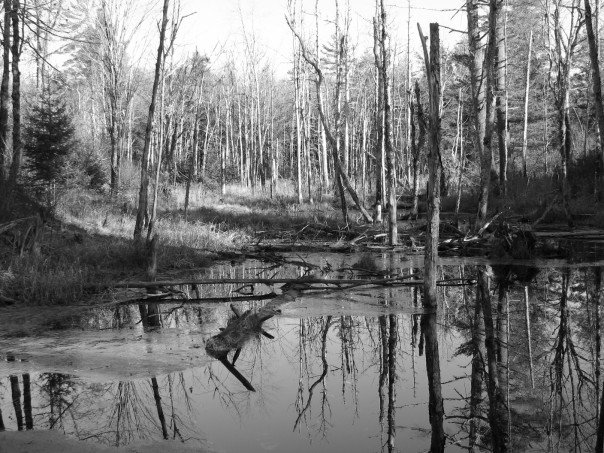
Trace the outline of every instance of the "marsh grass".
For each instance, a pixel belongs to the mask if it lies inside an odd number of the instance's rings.
[[[73,304],[114,297],[113,293],[97,294],[87,293],[86,287],[128,279],[146,279],[146,259],[144,250],[139,250],[133,245],[132,236],[134,228],[137,192],[135,184],[125,184],[121,195],[115,201],[98,192],[74,189],[65,193],[56,212],[57,218],[45,226],[37,247],[22,256],[8,246],[0,244],[0,295],[28,304]],[[160,237],[158,276],[195,272],[208,265],[222,252],[234,251],[256,242],[259,237],[266,239],[282,239],[312,223],[337,228],[342,226],[340,212],[330,196],[325,196],[321,202],[298,204],[293,185],[283,182],[274,197],[266,190],[228,186],[223,196],[213,184],[194,184],[191,189],[189,210],[186,220],[184,213],[184,186],[162,187],[158,202],[158,229]],[[553,182],[545,180],[533,180],[523,184],[512,174],[507,198],[494,198],[492,210],[505,210],[518,215],[539,215],[555,194]],[[573,200],[574,212],[585,212],[594,226],[604,226],[604,210],[585,196]],[[476,195],[465,191],[461,205],[461,212],[475,213]],[[443,199],[444,211],[454,208],[454,196]],[[563,214],[554,209],[549,220],[563,219]]]
[[[16,250],[5,247],[0,260],[0,294],[29,305],[42,304],[63,305],[110,299],[113,294],[91,294],[86,291],[90,286],[128,279],[146,279],[146,252],[137,249],[132,241],[135,219],[137,188],[126,186],[117,200],[110,200],[108,196],[92,191],[72,190],[65,193],[56,211],[56,219],[46,225],[36,247],[21,257]],[[221,196],[204,184],[195,184],[191,191],[190,210],[186,221],[184,215],[184,188],[179,186],[166,188],[160,192],[158,203],[158,230],[160,238],[158,265],[158,275],[195,272],[211,263],[218,253],[236,250],[253,242],[256,233],[269,231],[276,233],[315,222],[336,224],[338,212],[327,203],[297,205],[295,198],[287,188],[271,199],[269,192],[258,190],[252,191],[229,185],[226,196]]]
[[[269,191],[258,188],[253,190],[234,185],[228,185],[225,195],[221,195],[200,184],[191,188],[191,206],[187,217],[190,224],[212,225],[214,230],[218,230],[221,234],[238,232],[250,238],[259,232],[271,234],[278,238],[282,232],[303,227],[310,223],[319,223],[336,227],[341,221],[339,211],[331,205],[332,197],[326,197],[320,202],[297,204],[297,198],[288,185],[282,184],[280,191],[271,198]],[[174,222],[178,219],[184,219],[183,211],[184,189],[179,187],[173,190],[170,195],[178,201],[171,204],[172,210],[165,210],[160,217]]]

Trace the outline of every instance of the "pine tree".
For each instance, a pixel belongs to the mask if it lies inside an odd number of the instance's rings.
[[[57,90],[45,89],[41,95],[39,101],[31,110],[26,127],[26,141],[24,147],[25,153],[28,159],[27,166],[34,181],[43,184],[43,191],[48,192],[54,185],[59,184],[65,180],[67,159],[74,148],[74,129],[71,116],[68,111],[64,101],[60,98],[60,94]]]

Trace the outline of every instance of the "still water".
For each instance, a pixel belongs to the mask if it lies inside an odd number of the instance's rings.
[[[430,396],[443,395],[442,420],[447,451],[491,450],[497,432],[509,436],[509,451],[554,451],[593,450],[596,439],[601,391],[600,285],[603,271],[598,267],[562,261],[540,261],[535,267],[499,265],[480,260],[442,259],[439,310],[428,314],[421,309],[421,292],[415,286],[359,287],[338,291],[308,293],[280,307],[281,314],[270,319],[240,349],[227,355],[233,371],[205,353],[206,340],[219,333],[233,314],[227,302],[158,304],[160,315],[150,322],[147,315],[153,308],[134,303],[93,308],[15,310],[2,312],[0,324],[0,420],[6,430],[57,430],[71,438],[109,446],[126,446],[136,441],[169,439],[175,448],[183,443],[206,452],[334,452],[429,451],[437,416],[430,417]],[[294,278],[306,275],[325,278],[377,278],[418,273],[422,258],[377,252],[360,255],[322,254],[290,255],[277,265],[253,260],[218,265],[198,275],[202,278]],[[262,285],[206,285],[197,288],[181,287],[183,299],[268,294],[272,288]],[[489,326],[484,326],[484,314],[476,310],[477,282],[482,278],[491,299],[494,343],[489,346]],[[266,301],[236,301],[239,311],[261,307]],[[495,417],[489,410],[495,394],[503,400]],[[492,391],[494,379],[499,393]]]

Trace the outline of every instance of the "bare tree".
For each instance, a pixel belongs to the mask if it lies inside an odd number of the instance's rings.
[[[594,97],[598,125],[598,129],[601,147],[604,142],[604,109],[602,95],[602,87],[600,71],[599,56],[599,45],[594,30],[593,17],[590,0],[584,0],[585,12],[585,19],[589,50],[592,73],[592,86]],[[601,158],[600,179],[601,177],[600,198],[604,193],[604,176],[604,151],[601,149],[602,156]],[[597,31],[597,20],[596,22],[596,33]]]
[[[314,69],[316,77],[315,82],[317,101],[317,106],[320,118],[326,133],[329,144],[332,152],[332,156],[336,173],[350,195],[366,221],[371,222],[372,218],[362,204],[346,173],[343,168],[343,165],[338,154],[339,128],[340,119],[336,114],[335,123],[336,136],[331,132],[325,112],[323,111],[322,90],[322,86],[324,82],[324,77],[323,72],[317,63],[317,58],[309,53],[303,39],[296,30],[290,19],[286,17],[286,21],[300,44],[300,50],[305,61]],[[336,83],[335,93],[336,105],[340,87],[338,83]],[[341,46],[339,51],[342,51]],[[347,223],[347,218],[344,219]]]
[[[11,12],[13,37],[11,49],[12,59],[11,72],[12,70],[12,112],[13,120],[12,137],[13,155],[9,179],[9,186],[15,186],[20,170],[22,158],[21,117],[21,74],[19,64],[22,51],[22,32],[20,26],[20,16],[23,16],[20,0],[13,0]]]
[[[481,160],[481,176],[477,222],[481,227],[487,221],[488,209],[488,204],[490,192],[491,168],[493,157],[493,134],[495,127],[496,93],[497,84],[496,77],[498,40],[498,23],[500,12],[501,3],[497,0],[490,0],[489,17],[489,27],[487,52],[485,60],[486,76],[486,118],[484,140],[483,139],[484,147]]]
[[[164,0],[163,6],[158,49],[156,62],[154,79],[145,132],[145,137],[141,167],[141,179],[137,212],[134,234],[134,240],[140,244],[142,241],[142,233],[144,220],[147,214],[149,175],[149,159],[151,139],[154,118],[156,106],[156,101],[165,54],[164,52],[165,38],[168,21],[169,0]]]
[[[499,20],[497,24],[496,35],[497,44],[496,49],[496,61],[494,62],[496,70],[495,82],[496,104],[496,129],[498,142],[499,160],[499,183],[500,191],[504,196],[507,192],[507,175],[508,153],[507,124],[507,70],[508,66],[507,57],[507,24],[505,20]],[[506,0],[500,0],[499,8],[502,9],[506,5]]]
[[[437,23],[430,23],[430,55],[427,46],[426,39],[418,23],[418,29],[423,48],[427,79],[428,79],[430,106],[429,139],[429,159],[428,208],[425,253],[424,254],[424,282],[425,302],[427,306],[437,308],[437,289],[436,285],[437,271],[436,261],[438,256],[438,245],[440,222],[440,181],[442,170],[440,147],[441,135],[441,117],[440,100],[441,96],[439,27]]]
[[[0,86],[0,183],[4,182],[8,175],[6,171],[6,166],[8,151],[9,111],[9,101],[10,93],[9,89],[10,73],[10,58],[11,44],[10,36],[11,14],[12,9],[11,0],[4,0],[4,9],[3,32],[2,46],[3,50],[3,67],[2,78]]]
[[[579,41],[581,28],[584,21],[580,14],[580,0],[572,0],[569,8],[564,0],[552,0],[551,5],[547,2],[546,18],[549,26],[548,35],[553,35],[553,46],[549,37],[549,50],[550,74],[549,83],[554,99],[557,117],[558,128],[557,139],[560,155],[560,163],[562,202],[569,226],[573,225],[572,213],[570,206],[570,187],[568,173],[568,167],[571,156],[571,132],[570,109],[570,79],[574,54]]]
[[[383,100],[381,104],[383,108],[383,133],[384,151],[386,156],[388,195],[389,219],[388,228],[390,245],[394,245],[398,244],[397,214],[397,202],[396,189],[397,185],[396,170],[396,161],[393,143],[392,125],[393,119],[391,100],[390,65],[389,39],[386,26],[387,16],[383,0],[379,0],[379,15],[378,20],[379,24],[378,35],[378,39],[380,50],[381,61],[378,70],[381,81]]]
[[[528,137],[528,119],[529,99],[530,81],[531,61],[533,38],[533,32],[531,29],[529,36],[528,50],[526,70],[526,80],[524,98],[524,111],[523,134],[522,159],[523,175],[526,180],[528,178],[527,171],[527,159]]]

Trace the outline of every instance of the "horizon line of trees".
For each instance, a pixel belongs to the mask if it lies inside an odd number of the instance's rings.
[[[166,30],[157,75],[156,103],[147,140],[145,139],[153,75],[134,56],[135,35],[143,20],[138,18],[136,1],[103,0],[34,2],[4,1],[3,68],[0,90],[0,181],[4,190],[23,178],[21,90],[28,115],[36,93],[57,78],[70,87],[69,102],[81,153],[104,164],[111,196],[117,196],[124,182],[121,173],[125,162],[144,164],[154,186],[215,179],[224,193],[229,183],[268,188],[274,194],[281,179],[294,181],[298,202],[312,202],[335,190],[345,211],[345,191],[351,195],[366,220],[381,220],[381,209],[394,207],[403,190],[410,194],[413,214],[417,214],[419,196],[427,179],[428,87],[410,32],[405,43],[390,43],[387,10],[376,1],[373,49],[355,49],[350,40],[351,10],[345,0],[337,0],[331,35],[322,36],[318,24],[323,18],[317,2],[289,1],[285,15],[292,31],[292,69],[286,78],[278,78],[253,34],[244,29],[242,55],[232,56],[221,68],[199,51],[181,59],[175,51],[180,25],[184,19],[178,1],[165,5]],[[592,68],[599,55],[599,1],[591,12],[590,1],[566,0],[537,1],[497,0],[495,13],[489,5],[473,0],[465,4],[469,32],[454,47],[441,49],[441,194],[461,197],[462,192],[479,195],[480,219],[486,218],[488,194],[507,194],[510,173],[527,180],[546,176],[560,186],[560,197],[571,218],[569,199],[576,190],[602,197],[602,162],[597,93],[599,69]],[[21,83],[20,62],[24,53],[35,61],[35,88],[33,72]],[[58,72],[50,62],[55,52],[68,57]],[[411,30],[413,4],[409,1],[407,27]],[[68,32],[73,39],[52,52]],[[491,67],[492,88],[486,92]],[[591,173],[578,179],[580,171]]]

